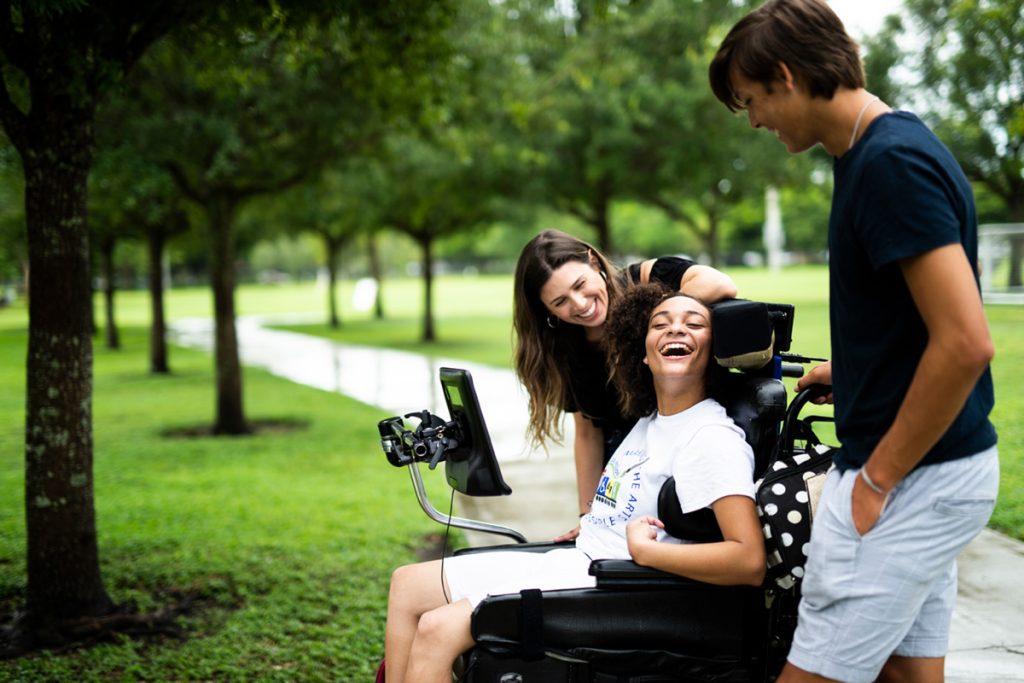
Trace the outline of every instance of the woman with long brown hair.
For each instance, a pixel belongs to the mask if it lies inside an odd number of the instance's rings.
[[[518,260],[514,281],[515,371],[529,394],[529,438],[536,445],[561,438],[561,420],[563,412],[573,413],[575,428],[574,454],[580,515],[586,514],[602,469],[636,420],[623,416],[615,387],[610,383],[603,339],[609,310],[627,287],[654,281],[709,303],[736,296],[736,286],[726,274],[680,257],[660,257],[619,269],[592,245],[558,230],[545,230],[526,243]],[[578,534],[577,528],[556,540],[570,540]]]

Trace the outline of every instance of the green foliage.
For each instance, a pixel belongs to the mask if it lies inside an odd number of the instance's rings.
[[[899,15],[890,15],[884,20],[880,33],[866,38],[862,47],[864,52],[863,59],[867,85],[869,90],[891,106],[901,108],[906,106],[905,92],[894,79],[894,70],[906,56],[899,45],[899,37],[904,29],[903,22]]]
[[[936,132],[951,149],[971,179],[983,183],[1006,204],[1010,221],[1024,221],[1024,49],[1024,0],[906,0],[905,5],[911,15],[915,36],[923,42],[917,65],[921,90],[941,96],[928,113]]]

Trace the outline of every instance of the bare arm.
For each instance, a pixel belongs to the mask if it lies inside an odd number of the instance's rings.
[[[579,412],[573,413],[575,424],[574,456],[578,497],[578,509],[581,514],[588,513],[603,467],[604,441],[603,430]],[[579,527],[554,539],[557,542],[571,540],[579,535]]]
[[[708,303],[712,303],[722,299],[735,297],[737,293],[736,285],[728,275],[708,266],[691,265],[682,276],[679,285],[679,291]],[[640,272],[640,283],[646,283],[650,281],[650,273],[656,259],[650,259],[641,263]]]
[[[575,427],[574,457],[576,469],[579,513],[588,513],[603,467],[604,443],[603,430],[595,426],[592,421],[578,413],[574,413]]]
[[[994,349],[971,266],[962,247],[957,243],[902,261],[900,265],[915,303],[928,331],[928,340],[906,395],[892,424],[865,464],[865,470],[871,479],[885,491],[889,491],[910,472],[952,424],[979,378],[994,356]],[[877,521],[885,495],[874,492],[858,477],[853,490],[853,518],[859,533],[866,533]]]
[[[794,387],[794,391],[799,392],[805,389],[812,384],[819,384],[832,385],[832,369],[831,360],[814,367],[805,375],[798,380]],[[833,403],[833,396],[830,392],[827,396],[819,398],[813,400],[814,404]]]
[[[630,522],[627,528],[627,540],[631,556],[638,564],[718,585],[760,585],[764,578],[766,563],[763,536],[752,499],[745,496],[734,495],[721,498],[713,503],[712,507],[724,538],[722,542],[691,544],[657,543],[653,526],[663,527],[660,521],[650,517],[644,517]]]

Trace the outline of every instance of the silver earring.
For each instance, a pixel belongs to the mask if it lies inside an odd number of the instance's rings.
[[[602,271],[599,271],[602,278],[606,281],[608,280],[607,275],[605,271],[601,270]]]
[[[558,325],[558,318],[553,315],[554,314],[549,314],[546,319],[547,326],[552,329],[556,329]]]

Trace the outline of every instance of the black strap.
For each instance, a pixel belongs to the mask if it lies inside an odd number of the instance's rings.
[[[538,589],[525,589],[520,592],[520,641],[522,645],[522,658],[527,661],[536,661],[542,659],[545,655],[543,632],[542,592]]]

